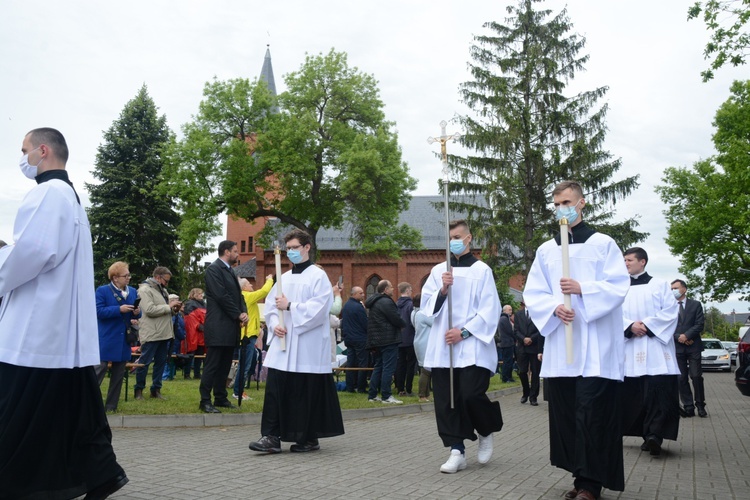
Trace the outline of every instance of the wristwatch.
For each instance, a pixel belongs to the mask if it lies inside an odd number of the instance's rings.
[[[462,339],[466,339],[472,335],[466,328],[462,328],[461,331],[461,337]]]
[[[288,302],[288,304],[286,310],[289,311],[291,310],[291,302]]]

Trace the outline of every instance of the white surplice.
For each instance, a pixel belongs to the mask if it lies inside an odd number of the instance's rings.
[[[25,197],[16,216],[14,227],[14,243],[0,249],[0,295],[3,299],[0,309],[0,361],[17,366],[44,368],[72,368],[100,364],[96,309],[91,231],[85,210],[81,207],[71,186],[59,179],[53,179],[35,186]]]
[[[639,377],[645,375],[679,375],[680,371],[676,361],[674,340],[673,336],[678,319],[679,307],[667,282],[652,278],[647,284],[631,285],[623,305],[624,330],[628,329],[635,321],[642,321],[654,335],[654,338],[647,335],[625,339],[625,377]]]
[[[612,238],[600,233],[594,233],[583,243],[569,244],[570,277],[580,283],[582,295],[572,295],[571,300],[575,318],[573,322],[574,358],[571,364],[567,364],[566,355],[565,328],[561,320],[553,315],[557,306],[563,303],[560,281],[562,277],[562,258],[561,247],[553,240],[547,241],[538,248],[534,262],[528,275],[523,297],[532,320],[545,338],[541,377],[599,377],[622,381],[624,376],[624,342],[621,305],[629,289],[630,278],[624,263],[622,253]]]
[[[291,270],[284,273],[281,280],[283,293],[292,304],[291,311],[282,311],[286,331],[286,351],[281,350],[280,339],[273,334],[273,330],[279,323],[279,311],[275,305],[276,283],[269,293],[265,305],[265,317],[270,339],[269,348],[263,364],[267,367],[294,373],[331,373],[331,341],[329,312],[333,303],[333,294],[326,273],[315,265],[311,265],[298,274],[293,274]]]
[[[494,373],[497,369],[498,359],[494,339],[500,315],[501,307],[491,270],[484,262],[476,261],[471,267],[453,267],[454,284],[452,286],[452,319],[454,328],[465,328],[473,335],[454,345],[454,368],[461,368],[474,365],[486,368]],[[445,341],[445,334],[448,329],[448,305],[447,298],[438,311],[433,312],[442,284],[442,274],[446,269],[446,263],[440,263],[433,268],[422,290],[420,313],[434,317],[427,344],[424,362],[425,368],[450,368],[450,347]]]

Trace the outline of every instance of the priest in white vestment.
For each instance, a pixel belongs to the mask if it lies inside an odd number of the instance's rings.
[[[326,273],[310,260],[311,237],[299,229],[288,232],[285,238],[288,258],[292,264],[292,269],[284,273],[281,280],[283,296],[277,297],[277,282],[270,291],[265,306],[265,318],[269,331],[269,345],[264,364],[268,369],[267,382],[261,424],[261,439],[248,445],[252,450],[267,453],[281,453],[281,441],[293,442],[290,452],[308,452],[320,450],[319,439],[344,434],[343,421],[332,372],[329,312],[333,303],[332,289]],[[281,337],[286,338],[286,350],[281,349]],[[284,326],[280,325],[279,316],[283,315]]]
[[[498,360],[494,339],[499,320],[501,306],[491,269],[472,254],[471,247],[472,236],[465,220],[455,220],[449,226],[452,272],[447,272],[445,263],[440,263],[433,268],[421,292],[421,312],[434,320],[431,328],[424,358],[424,366],[431,371],[435,409],[438,431],[444,445],[451,449],[448,460],[439,469],[444,473],[454,473],[467,467],[464,440],[479,440],[477,461],[484,464],[490,460],[493,450],[493,433],[502,430],[502,418],[499,403],[490,401],[486,394],[490,379],[495,372]],[[453,383],[455,408],[451,408],[450,393],[450,352],[453,348]],[[446,294],[450,288],[452,308],[450,312]],[[449,313],[452,313],[452,325],[449,325]]]
[[[569,248],[570,278],[562,278],[562,256],[559,235],[540,246],[528,275],[523,297],[531,318],[545,340],[541,374],[549,386],[550,442],[551,464],[573,473],[575,487],[566,493],[566,498],[586,500],[599,497],[602,487],[620,491],[624,488],[623,453],[622,449],[620,391],[624,374],[624,338],[622,332],[622,304],[629,287],[629,279],[620,250],[612,238],[597,232],[582,222],[582,210],[586,204],[580,184],[568,180],[557,185],[552,193],[558,221],[564,217],[570,222]],[[566,357],[565,324],[573,322],[573,361],[568,363]],[[571,294],[572,311],[565,307],[563,294]]]
[[[673,334],[677,324],[679,307],[667,282],[653,278],[644,270],[649,259],[646,251],[638,246],[625,251],[624,260],[631,279],[630,288],[623,304],[625,347],[625,381],[623,393],[623,434],[627,436],[638,436],[643,438],[641,449],[655,456],[660,455],[663,439],[676,440],[679,426],[679,400],[678,377],[680,373],[676,358]]]
[[[92,241],[87,215],[65,170],[68,154],[67,142],[59,131],[48,127],[28,132],[23,141],[20,167],[25,176],[38,184],[23,199],[15,220],[13,243],[0,249],[0,364],[0,473],[0,498],[26,498],[65,499],[85,495],[89,498],[104,498],[126,484],[129,480],[116,460],[111,444],[111,436],[94,367],[99,364],[99,348],[94,281]]]

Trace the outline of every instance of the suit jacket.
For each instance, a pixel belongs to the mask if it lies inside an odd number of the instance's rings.
[[[525,309],[515,312],[514,334],[518,342],[518,346],[521,352],[537,354],[537,353],[541,352],[541,344],[540,340],[541,336],[539,330],[528,315],[528,311]],[[524,338],[531,338],[531,343],[529,346],[524,344]]]
[[[674,337],[676,350],[676,354],[702,352],[703,348],[701,337],[704,327],[704,315],[702,306],[700,302],[692,299],[686,299],[684,306],[684,315],[678,321]],[[690,347],[678,341],[679,336],[684,333],[688,339],[694,342]]]
[[[233,347],[239,345],[240,333],[239,315],[247,312],[246,304],[242,295],[238,280],[234,273],[220,258],[206,268],[205,277],[205,295],[207,299],[207,307],[204,328],[205,346],[210,347]]]

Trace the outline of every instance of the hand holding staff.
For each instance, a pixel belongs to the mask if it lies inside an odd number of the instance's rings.
[[[277,298],[283,297],[282,284],[281,258],[280,253],[280,247],[278,242],[274,242],[274,249],[276,272],[276,288]],[[278,312],[279,326],[285,329],[283,311],[279,310]],[[281,350],[286,351],[286,342],[285,335],[281,337],[279,337]]]
[[[563,278],[570,278],[569,251],[569,241],[568,228],[569,226],[567,218],[562,218],[560,221],[560,232],[562,256],[562,272]],[[573,326],[571,321],[565,323],[566,349],[566,360],[568,364],[572,364],[574,360],[573,337]],[[569,293],[564,293],[564,305],[567,310],[571,312],[571,297]]]

